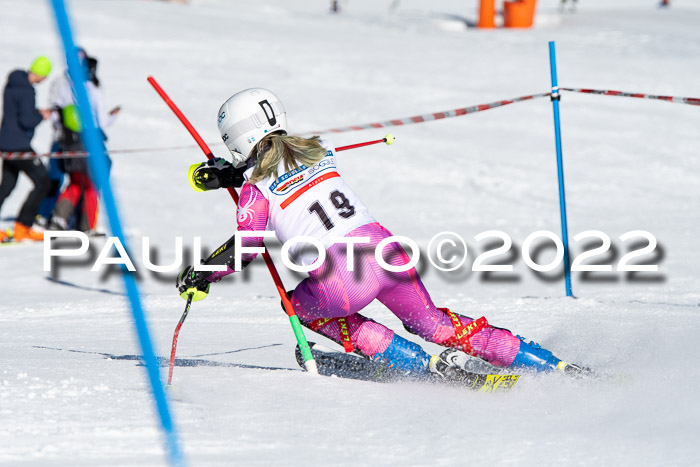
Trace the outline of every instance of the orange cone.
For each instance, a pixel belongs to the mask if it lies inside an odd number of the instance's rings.
[[[481,0],[480,4],[479,13],[479,20],[477,26],[480,28],[495,28],[495,0]]]
[[[508,1],[504,2],[504,27],[511,28],[528,28],[532,27],[534,19],[537,0],[519,0],[517,1]]]

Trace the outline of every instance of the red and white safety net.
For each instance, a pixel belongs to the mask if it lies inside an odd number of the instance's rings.
[[[515,103],[543,97],[550,97],[550,92],[525,96],[462,108],[440,112],[430,113],[411,117],[396,119],[380,122],[309,132],[304,132],[300,134],[336,133],[406,125],[461,116]],[[84,151],[76,151],[72,152],[55,152],[43,154],[39,154],[32,152],[0,152],[0,158],[11,160],[33,159],[37,157],[60,158],[85,157],[89,154]],[[112,150],[109,154],[136,152],[149,152],[192,148],[194,145],[163,148],[150,148],[134,149]],[[222,144],[219,142],[211,144]]]
[[[542,93],[524,96],[440,112],[429,113],[415,116],[365,124],[354,125],[317,131],[304,132],[300,134],[313,134],[338,133],[407,125],[461,116],[479,112],[515,103],[551,96],[550,92]],[[600,90],[581,88],[572,88],[560,87],[559,91],[564,91],[603,95],[639,98],[694,105],[700,105],[700,98],[665,96],[609,90]],[[61,158],[86,157],[89,153],[82,151],[57,152],[42,154],[31,152],[0,152],[0,159],[15,160],[32,159],[38,157]],[[194,145],[168,147],[113,150],[109,154],[148,152],[187,149],[197,147]],[[210,145],[222,144],[218,142]]]
[[[543,97],[549,97],[551,93],[547,92],[505,100],[451,110],[431,113],[415,116],[372,123],[342,127],[311,132],[305,132],[302,134],[312,134],[335,133],[372,129],[396,126],[400,126],[426,122],[465,115],[499,107],[518,102],[526,101]]]
[[[663,96],[640,93],[635,93],[610,90],[600,90],[581,88],[570,88],[560,87],[559,90],[564,91],[612,96],[627,97],[647,99],[693,105],[700,105],[700,98],[668,96]]]

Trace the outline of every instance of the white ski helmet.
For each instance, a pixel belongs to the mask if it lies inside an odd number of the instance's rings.
[[[286,112],[282,103],[276,95],[270,91],[262,88],[251,88],[237,93],[232,96],[220,107],[218,115],[218,125],[222,139],[232,154],[234,166],[240,166],[250,158],[252,150],[258,142],[271,133],[280,132],[286,134],[287,128]]]

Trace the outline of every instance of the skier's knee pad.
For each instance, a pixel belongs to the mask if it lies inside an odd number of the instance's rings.
[[[533,342],[526,343],[522,337],[518,336],[521,340],[520,348],[511,366],[514,368],[521,367],[533,369],[537,371],[552,371],[558,369],[560,365],[566,365],[563,361],[553,355],[551,351],[543,348],[538,344]]]
[[[425,352],[421,346],[395,334],[387,349],[380,353],[375,354],[371,359],[383,362],[400,371],[416,373],[425,373],[429,371],[428,366],[430,359],[430,355]]]

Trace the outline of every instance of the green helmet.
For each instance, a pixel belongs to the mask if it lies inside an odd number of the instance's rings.
[[[63,123],[66,128],[72,131],[77,133],[81,132],[82,127],[78,111],[77,106],[72,104],[65,107],[62,111]]]
[[[35,59],[30,68],[31,72],[39,76],[44,77],[48,76],[52,68],[51,63],[47,57],[42,55]]]

